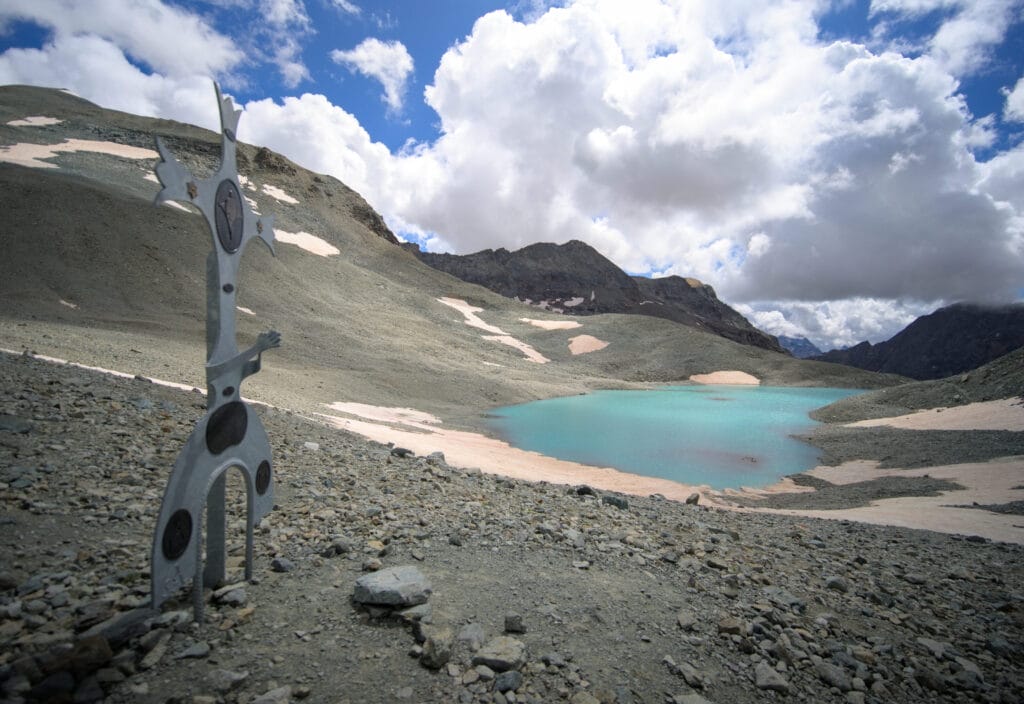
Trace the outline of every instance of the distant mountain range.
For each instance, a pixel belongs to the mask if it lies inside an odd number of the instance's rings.
[[[423,252],[413,243],[404,246],[426,264],[468,282],[478,284],[495,292],[548,310],[571,315],[589,315],[603,313],[639,314],[662,318],[703,330],[740,343],[778,352],[784,352],[776,338],[757,329],[739,313],[718,299],[713,288],[695,279],[672,276],[654,279],[629,275],[586,243],[574,240],[561,245],[546,243],[533,244],[516,251],[487,249],[473,254],[459,255]]]
[[[813,357],[818,360],[843,364],[871,371],[897,374],[920,380],[944,378],[977,368],[1024,346],[1024,304],[993,306],[958,303],[919,318],[889,340],[874,345],[866,341],[844,350],[835,350]]]
[[[780,335],[777,339],[782,347],[789,352],[795,357],[802,359],[820,356],[824,352],[805,337],[796,338]]]

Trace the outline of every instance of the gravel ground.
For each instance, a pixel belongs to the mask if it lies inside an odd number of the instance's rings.
[[[205,407],[204,396],[0,354],[0,655],[0,697],[3,701],[212,702],[687,702],[757,702],[789,699],[819,702],[1019,702],[1024,694],[1024,548],[966,537],[848,523],[721,511],[649,497],[606,495],[586,489],[515,481],[449,467],[440,456],[412,457],[317,424],[285,410],[259,408],[275,452],[277,508],[258,528],[253,583],[239,583],[242,565],[241,488],[232,484],[227,588],[207,594],[207,622],[192,624],[187,592],[155,614],[147,609],[149,543],[169,466]],[[354,602],[357,579],[396,567],[414,568],[432,587],[412,614]]]

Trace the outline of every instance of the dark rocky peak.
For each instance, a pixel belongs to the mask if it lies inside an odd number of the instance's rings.
[[[782,352],[776,339],[756,329],[741,315],[718,299],[713,288],[695,279],[673,276],[654,279],[630,276],[588,244],[577,240],[563,244],[537,243],[512,252],[505,249],[489,249],[467,255],[438,254],[422,252],[414,245],[407,248],[427,264],[463,280],[483,286],[502,295],[562,313],[577,315],[604,313],[640,314],[668,319],[742,343]]]
[[[804,359],[817,356],[822,354],[822,350],[815,345],[805,337],[798,337],[800,338],[779,335],[778,339],[781,346],[792,354],[796,358]]]
[[[458,255],[417,252],[418,258],[429,265],[466,281],[486,287],[502,295],[561,312],[576,314],[623,312],[625,307],[638,304],[642,299],[640,289],[629,276],[589,245],[577,240],[565,244],[537,243],[513,252],[503,249],[489,249],[466,255]]]
[[[893,373],[921,380],[943,378],[977,368],[1024,346],[1024,303],[996,306],[958,302],[917,319],[889,340],[873,345],[869,342],[863,342],[845,350],[833,350],[815,358],[820,360],[839,363],[872,371]]]

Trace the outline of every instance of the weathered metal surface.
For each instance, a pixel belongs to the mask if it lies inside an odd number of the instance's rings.
[[[242,380],[260,370],[262,352],[280,345],[280,334],[274,331],[261,333],[253,346],[239,353],[236,340],[236,314],[237,276],[243,250],[254,237],[262,240],[273,253],[273,218],[254,214],[241,194],[237,174],[235,137],[240,111],[235,110],[231,99],[223,97],[215,83],[222,128],[220,168],[206,180],[198,180],[169,153],[159,136],[156,140],[161,160],[155,168],[162,187],[154,202],[174,200],[194,205],[205,216],[214,248],[207,260],[207,412],[191,434],[175,464],[167,484],[153,540],[151,574],[152,604],[155,609],[191,579],[195,619],[203,620],[203,586],[214,586],[225,578],[225,473],[236,467],[243,475],[247,496],[245,577],[251,579],[254,525],[273,508],[273,475],[270,448],[261,420],[239,394]],[[203,553],[203,510],[205,506],[207,524],[205,565]]]

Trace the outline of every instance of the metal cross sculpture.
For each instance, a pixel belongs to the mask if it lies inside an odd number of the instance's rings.
[[[252,578],[254,526],[273,508],[273,475],[270,446],[260,419],[240,396],[240,381],[260,370],[262,352],[280,345],[280,334],[274,331],[261,333],[253,346],[238,353],[235,328],[236,318],[237,275],[244,246],[254,238],[260,238],[274,254],[273,218],[254,215],[242,195],[237,177],[236,130],[240,113],[214,82],[221,119],[221,161],[218,171],[205,180],[196,180],[186,168],[172,156],[158,136],[155,141],[161,158],[155,169],[162,187],[154,202],[178,201],[196,206],[205,217],[212,237],[213,250],[207,257],[207,413],[192,432],[174,466],[165,491],[153,541],[151,565],[152,605],[155,609],[191,579],[195,620],[203,620],[203,588],[215,586],[225,579],[225,480],[227,471],[236,466],[244,476],[247,494],[245,578]],[[205,504],[207,515],[206,560],[204,567],[202,510]]]

